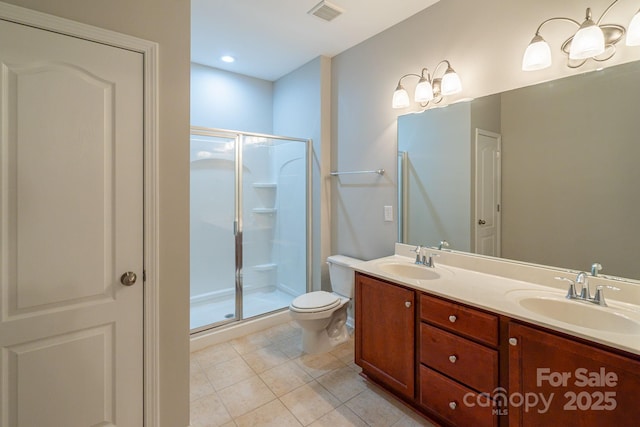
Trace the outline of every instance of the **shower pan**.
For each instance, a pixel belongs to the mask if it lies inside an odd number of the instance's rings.
[[[197,127],[192,127],[190,142],[190,326],[193,333],[287,308],[295,296],[308,292],[310,284],[310,251],[311,245],[310,188],[311,140]]]

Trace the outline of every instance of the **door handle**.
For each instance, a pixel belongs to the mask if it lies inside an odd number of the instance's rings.
[[[485,225],[486,223],[486,221],[482,219],[480,219],[479,221],[478,219],[478,224],[481,225]]]
[[[130,271],[125,273],[120,277],[120,281],[123,285],[127,286],[131,286],[136,283],[137,277],[135,273]]]

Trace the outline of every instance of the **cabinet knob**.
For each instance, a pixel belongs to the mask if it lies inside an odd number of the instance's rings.
[[[409,308],[411,307],[412,303],[410,301],[406,301],[405,304],[406,307]]]
[[[509,338],[509,340],[508,341],[511,346],[517,346],[518,342],[517,338]]]
[[[453,410],[455,410],[457,407],[457,403],[453,401],[449,402],[449,407]]]
[[[454,355],[450,355],[452,356],[449,356],[449,361],[452,363],[456,363],[457,359],[458,358]]]
[[[458,318],[454,315],[450,315],[449,318],[448,318],[451,323],[455,323],[457,319]]]

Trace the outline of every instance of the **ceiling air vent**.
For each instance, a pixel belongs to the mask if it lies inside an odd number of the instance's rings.
[[[344,10],[337,6],[324,0],[322,0],[310,10],[309,9],[308,13],[322,19],[329,22],[344,12]]]

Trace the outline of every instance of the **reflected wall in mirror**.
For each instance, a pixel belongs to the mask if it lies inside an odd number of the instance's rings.
[[[502,168],[496,208],[501,223],[500,256],[514,260],[587,271],[595,261],[603,265],[602,274],[640,279],[640,117],[640,61],[600,70],[510,91],[398,118],[398,151],[406,153],[402,174],[399,178],[403,212],[400,242],[433,246],[443,239],[449,240],[452,249],[474,252],[477,244],[473,233],[480,219],[476,213],[476,128],[501,135],[501,151],[497,159]]]

